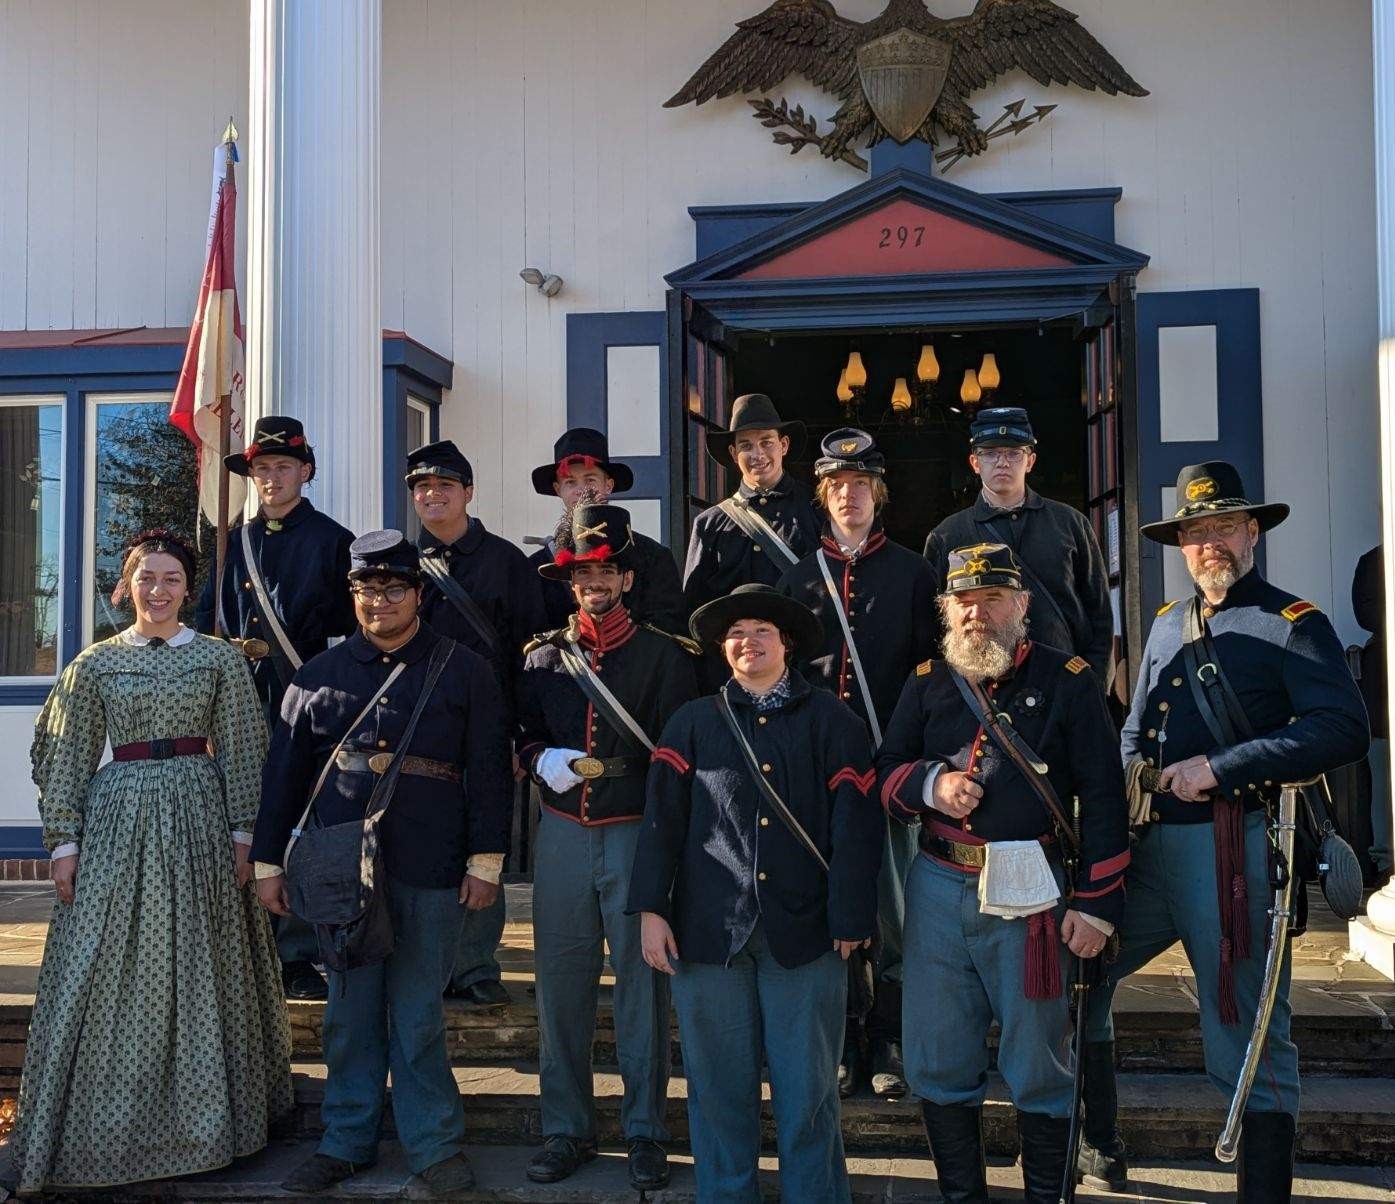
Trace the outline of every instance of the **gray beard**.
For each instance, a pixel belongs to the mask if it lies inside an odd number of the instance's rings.
[[[1012,669],[1017,648],[1026,636],[1026,617],[1019,617],[1009,622],[1001,632],[968,634],[958,628],[948,627],[943,642],[944,657],[949,666],[969,680],[977,682],[995,680],[1004,676]]]
[[[1222,568],[1214,569],[1199,568],[1193,574],[1194,581],[1204,592],[1224,594],[1253,567],[1253,551],[1248,551],[1232,563]]]

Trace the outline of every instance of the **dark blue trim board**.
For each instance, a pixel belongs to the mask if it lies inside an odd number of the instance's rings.
[[[0,859],[45,859],[49,855],[42,842],[42,826],[4,825],[0,827]]]
[[[567,427],[588,426],[608,433],[607,352],[611,346],[656,346],[659,350],[659,376],[655,402],[660,414],[659,447],[669,448],[670,407],[664,401],[668,367],[667,324],[665,311],[637,311],[567,315],[566,344]],[[617,502],[623,506],[625,496],[658,499],[661,506],[661,532],[669,531],[670,505],[670,458],[666,451],[654,456],[626,456],[623,461],[634,470],[635,484],[628,494],[617,496]]]

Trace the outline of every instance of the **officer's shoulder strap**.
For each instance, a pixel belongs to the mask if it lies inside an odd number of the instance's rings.
[[[1179,604],[1180,600],[1170,600],[1156,610],[1156,618],[1166,614],[1173,608]]]
[[[536,635],[524,645],[523,654],[526,656],[536,649],[549,645],[561,647],[563,643],[575,643],[578,637],[577,624],[577,618],[574,612],[564,627],[559,628]]]
[[[1292,624],[1312,613],[1321,613],[1320,608],[1309,600],[1296,600],[1280,610],[1281,615]]]
[[[920,677],[929,675],[933,671],[934,665],[934,658],[928,658],[916,666],[915,671],[916,676]]]
[[[638,626],[653,633],[664,637],[676,643],[686,652],[694,656],[703,656],[702,646],[690,638],[663,629],[654,624],[647,621],[641,621]]]
[[[1066,662],[1064,668],[1072,674],[1078,674],[1089,668],[1088,662],[1079,656],[1074,656]]]

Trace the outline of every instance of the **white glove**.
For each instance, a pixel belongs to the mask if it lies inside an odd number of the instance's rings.
[[[547,748],[536,757],[535,772],[554,792],[561,794],[582,783],[584,779],[573,771],[571,767],[572,762],[585,756],[584,751],[560,748]]]

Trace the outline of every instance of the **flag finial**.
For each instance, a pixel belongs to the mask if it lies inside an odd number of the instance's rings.
[[[235,144],[239,138],[239,134],[232,117],[230,117],[228,124],[223,134],[222,141],[225,144]]]

